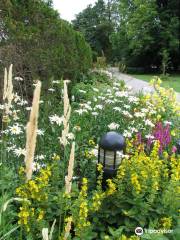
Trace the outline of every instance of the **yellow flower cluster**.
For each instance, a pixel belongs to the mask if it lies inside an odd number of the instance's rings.
[[[95,155],[90,151],[89,150],[85,150],[84,155],[85,157],[89,159],[94,158]]]
[[[44,217],[45,212],[42,210],[41,209],[38,215],[37,221],[41,221]]]
[[[132,236],[128,237],[124,235],[123,235],[118,239],[121,240],[138,240],[141,239],[137,236]]]
[[[30,180],[16,189],[16,193],[19,197],[28,199],[31,204],[32,199],[34,203],[36,201],[39,202],[44,202],[48,197],[47,191],[46,189],[48,185],[50,176],[51,176],[51,167],[47,166],[46,168],[42,168],[39,173],[39,174],[34,180]],[[28,222],[33,216],[37,221],[41,221],[44,217],[45,213],[43,209],[37,209],[37,213],[35,213],[35,209],[31,207],[26,203],[26,204],[23,204],[18,215],[19,219],[18,223],[25,226],[27,231],[29,231],[31,227],[27,226],[26,226]],[[20,169],[21,173],[24,169]]]
[[[126,182],[127,186],[128,189],[132,189],[132,194],[134,195],[141,194],[145,194],[149,193],[149,197],[153,202],[153,197],[155,197],[155,193],[159,190],[159,185],[161,180],[162,174],[166,174],[166,177],[168,174],[166,165],[165,161],[163,166],[163,161],[159,159],[159,143],[157,140],[155,143],[154,141],[154,146],[150,155],[151,156],[147,156],[145,152],[144,153],[143,144],[140,148],[136,148],[132,158],[124,160],[118,170],[116,180],[120,183],[118,184],[122,185],[123,181]]]
[[[172,109],[173,112],[177,114],[177,116],[180,116],[180,104],[177,103],[176,98],[175,92],[174,92],[172,88],[168,89],[164,88],[159,85],[161,85],[161,81],[159,78],[155,78],[150,82],[152,86],[153,85],[156,91],[155,93],[151,95],[150,99],[153,104],[155,108],[158,112],[165,112],[167,101],[168,103],[168,108]]]
[[[95,146],[95,144],[94,140],[90,139],[88,143],[89,143],[90,146]]]
[[[18,214],[19,219],[18,222],[19,225],[24,225],[27,232],[28,231],[29,233],[30,229],[30,225],[28,224],[30,219],[30,218],[34,216],[34,208],[28,207],[30,206],[26,203],[28,202],[24,202],[23,206],[19,208],[21,209],[20,210]]]
[[[38,201],[42,201],[47,199],[47,194],[44,190],[45,187],[47,187],[49,180],[50,175],[51,177],[51,172],[50,167],[46,167],[48,168],[42,169],[40,171],[40,175],[38,176],[33,180],[29,180],[28,182],[21,186],[16,189],[16,194],[20,197],[30,199],[35,199]]]
[[[177,157],[176,159],[175,154],[173,154],[170,159],[171,171],[171,180],[177,182],[180,180],[180,157]]]
[[[82,181],[82,185],[79,197],[79,211],[78,222],[76,228],[76,235],[79,236],[81,235],[81,231],[86,227],[90,226],[90,222],[87,220],[88,214],[88,208],[87,191],[87,184],[88,182],[86,178],[83,178]]]
[[[134,188],[136,192],[136,193],[140,193],[141,192],[141,188],[140,184],[138,180],[138,177],[136,173],[132,173],[131,176],[131,181],[132,185]]]
[[[101,191],[98,192],[98,191],[94,193],[92,199],[92,205],[91,210],[94,211],[98,211],[100,209],[102,202],[103,198],[104,200],[105,194],[105,193]]]
[[[116,192],[116,184],[111,180],[113,179],[108,179],[106,180],[107,184],[108,187],[106,191],[107,196],[111,195]]]
[[[103,165],[99,163],[100,164],[97,164],[98,177],[97,180],[97,186],[98,190],[101,190],[102,189],[102,185],[103,173]]]
[[[58,154],[54,153],[52,157],[52,160],[57,161],[61,160],[60,159],[60,156]]]
[[[163,217],[162,219],[161,217],[160,223],[161,221],[161,226],[165,229],[170,229],[172,225],[172,217]]]

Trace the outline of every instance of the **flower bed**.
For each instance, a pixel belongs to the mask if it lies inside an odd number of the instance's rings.
[[[160,88],[160,79],[154,79],[152,83],[157,91],[153,95],[145,94],[133,95],[130,89],[125,86],[123,82],[117,81],[109,75],[110,85],[101,83],[93,81],[93,85],[85,83],[81,89],[76,85],[72,91],[71,104],[68,97],[67,88],[68,82],[64,82],[64,89],[61,81],[53,81],[52,86],[47,93],[42,92],[39,104],[39,112],[38,129],[33,130],[37,138],[36,149],[32,164],[32,175],[27,175],[28,149],[26,132],[29,113],[31,111],[30,123],[32,119],[32,114],[34,107],[17,94],[13,94],[13,99],[7,112],[9,98],[7,98],[6,104],[0,105],[0,110],[3,116],[0,145],[1,145],[1,161],[0,170],[2,178],[0,185],[1,192],[0,233],[0,239],[88,239],[140,239],[134,232],[136,227],[147,229],[174,230],[170,234],[146,232],[140,237],[146,239],[178,239],[178,224],[179,195],[180,153],[177,144],[179,137],[180,108],[176,102],[173,91]],[[113,179],[108,179],[106,190],[102,189],[103,166],[97,163],[97,147],[100,137],[105,133],[112,130],[122,133],[126,140],[126,153],[122,155],[123,160],[118,169],[117,176]]]

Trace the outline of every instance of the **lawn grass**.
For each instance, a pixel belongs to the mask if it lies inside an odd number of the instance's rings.
[[[169,78],[169,80],[163,81],[162,86],[164,87],[168,87],[173,88],[176,92],[180,92],[180,74],[173,74],[175,75],[170,75]],[[132,74],[131,76],[135,77],[135,78],[143,80],[148,82],[156,75],[154,74]]]

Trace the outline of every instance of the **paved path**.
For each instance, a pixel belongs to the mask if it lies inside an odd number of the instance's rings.
[[[126,85],[132,87],[133,92],[137,93],[143,91],[141,92],[146,92],[147,94],[147,92],[151,93],[154,92],[154,88],[151,86],[146,82],[142,80],[140,80],[126,74],[120,73],[117,68],[111,68],[109,69],[108,69],[117,79],[125,81]],[[178,103],[179,101],[180,103],[180,93],[176,93]]]

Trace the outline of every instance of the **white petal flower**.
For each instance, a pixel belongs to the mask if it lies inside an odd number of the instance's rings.
[[[37,160],[44,160],[46,156],[42,154],[38,155],[34,158]]]
[[[156,126],[148,119],[146,120],[145,121],[145,125],[152,127]]]
[[[132,107],[129,105],[124,105],[125,110],[126,109],[130,109]]]
[[[93,112],[91,113],[93,116],[97,116],[98,114],[98,112]]]
[[[53,92],[55,92],[55,89],[51,88],[49,88],[48,91]]]
[[[44,130],[38,129],[37,131],[37,135],[42,136],[44,135]]]
[[[13,150],[14,154],[19,157],[19,156],[24,155],[25,157],[26,153],[26,149],[24,148],[25,149],[19,148],[17,148]]]
[[[103,106],[101,105],[97,105],[96,104],[95,109],[99,109],[102,110],[103,108]]]
[[[115,94],[116,97],[128,97],[128,92],[122,91],[117,91]]]
[[[17,102],[17,105],[22,106],[27,105],[29,103],[27,101],[22,99],[20,102]]]
[[[80,110],[75,110],[75,112],[76,112],[80,115],[81,115],[86,112],[87,114],[87,110],[85,109],[78,109]]]
[[[63,122],[64,118],[63,116],[59,117],[59,116],[55,114],[56,115],[53,115],[49,117],[51,124],[55,123],[60,126]]]
[[[91,88],[94,90],[92,91],[99,92],[99,89],[95,88]]]
[[[59,84],[60,82],[60,80],[53,80],[52,83],[55,84]]]
[[[119,128],[120,125],[116,123],[112,122],[112,123],[108,125],[108,127],[110,130],[114,130]]]
[[[84,93],[85,95],[86,91],[79,89],[80,94],[81,93]]]
[[[123,136],[129,138],[133,137],[132,136],[132,133],[126,130],[124,130]]]
[[[14,80],[19,81],[23,81],[23,78],[21,77],[14,77]]]
[[[117,111],[121,112],[121,108],[119,107],[116,107],[112,108],[116,111]]]
[[[73,133],[69,133],[68,132],[67,137],[69,140],[74,140],[75,138],[74,134]]]
[[[172,122],[168,121],[164,121],[164,124],[167,125],[172,125]]]
[[[27,107],[25,108],[27,111],[31,111],[32,107]]]
[[[153,136],[149,134],[144,136],[146,137],[144,138],[150,139],[154,139],[154,136]]]
[[[0,104],[0,110],[4,110],[5,106],[2,104]]]
[[[139,99],[137,97],[133,96],[129,96],[128,99],[129,102],[132,103],[138,103],[139,101]]]
[[[136,117],[143,117],[141,118],[145,117],[145,113],[139,112],[137,112],[133,115]]]
[[[9,132],[13,135],[18,135],[22,133],[22,130],[18,124],[16,124],[14,125],[9,127]]]
[[[114,102],[114,100],[108,99],[104,101],[106,102],[105,103],[109,104],[113,104]]]
[[[131,118],[134,117],[127,111],[123,110],[122,112],[124,116]]]

